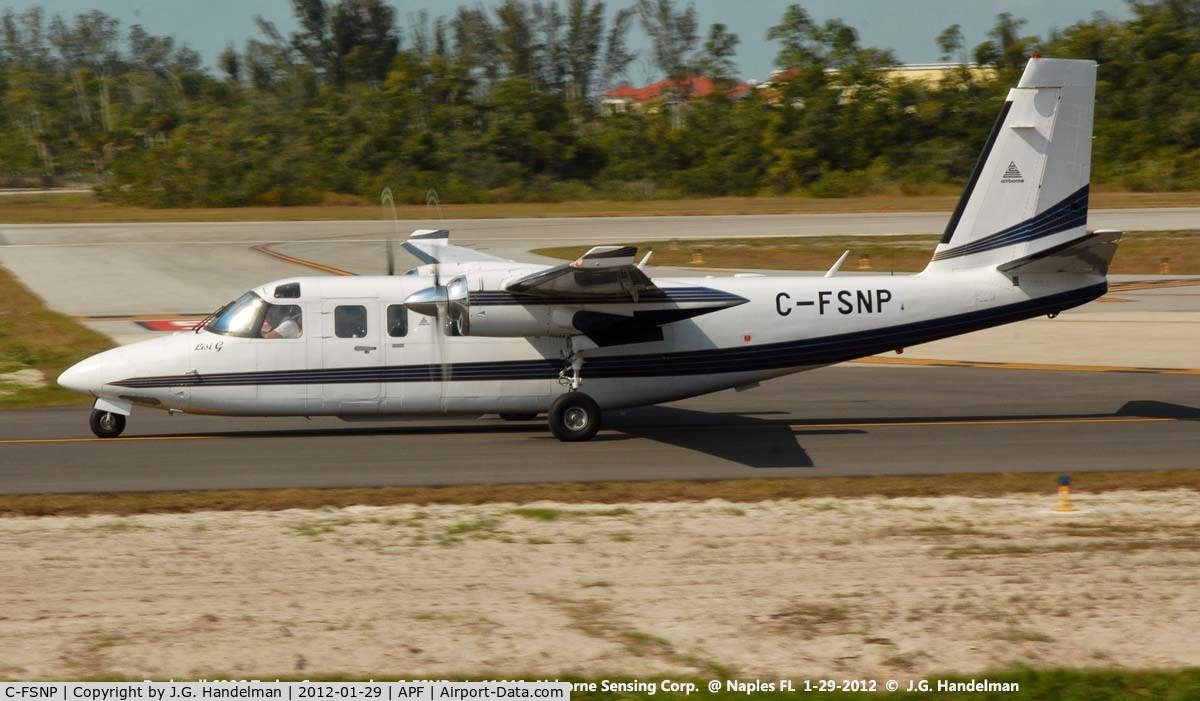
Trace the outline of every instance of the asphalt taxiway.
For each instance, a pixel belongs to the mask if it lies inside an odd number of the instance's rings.
[[[563,444],[551,437],[543,420],[510,424],[494,417],[413,423],[348,424],[334,419],[249,419],[167,415],[151,410],[136,410],[122,439],[93,439],[86,426],[88,407],[6,412],[0,422],[0,493],[89,492],[290,487],[318,487],[853,475],[1175,469],[1200,468],[1200,377],[1149,372],[1084,372],[954,367],[902,367],[843,365],[775,380],[749,392],[723,392],[668,405],[608,414],[604,430],[589,444]]]

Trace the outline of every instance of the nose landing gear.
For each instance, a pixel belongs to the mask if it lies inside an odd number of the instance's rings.
[[[92,431],[98,438],[114,438],[120,436],[126,425],[126,417],[117,413],[94,409],[91,414],[89,424]]]

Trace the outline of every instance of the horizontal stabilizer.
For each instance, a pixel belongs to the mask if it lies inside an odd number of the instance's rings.
[[[443,229],[419,229],[414,231],[401,247],[423,264],[448,263],[446,264],[504,261],[505,259],[465,247],[449,245],[450,231]]]
[[[1099,230],[1081,237],[1025,257],[998,266],[999,271],[1011,274],[1059,273],[1078,273],[1106,275],[1123,232],[1112,230]]]

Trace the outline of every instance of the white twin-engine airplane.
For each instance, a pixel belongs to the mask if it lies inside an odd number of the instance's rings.
[[[60,385],[96,397],[90,427],[100,437],[119,436],[134,405],[199,414],[282,416],[330,415],[350,420],[493,413],[524,421],[546,412],[552,433],[563,441],[587,441],[598,431],[602,411],[655,404],[732,388],[747,388],[767,379],[1076,307],[1107,292],[1106,274],[1121,232],[1086,232],[1096,66],[1095,62],[1033,58],[1004,104],[936,251],[923,273],[909,276],[835,276],[837,265],[823,277],[740,276],[650,279],[632,247],[598,246],[573,262],[551,267],[518,263],[449,244],[446,231],[417,231],[402,245],[424,263],[400,276],[291,278],[259,286],[218,310],[194,330],[110,350],[82,361],[59,376]]]

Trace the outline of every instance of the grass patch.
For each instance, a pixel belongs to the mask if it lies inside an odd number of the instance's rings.
[[[85,403],[89,398],[58,387],[54,381],[63,370],[82,359],[111,347],[111,342],[106,337],[83,326],[68,316],[49,310],[42,300],[18,282],[9,271],[0,267],[0,374],[32,369],[42,374],[45,383],[28,385],[0,381],[0,409]]]
[[[887,195],[841,198],[777,197],[728,197],[661,200],[602,200],[442,205],[446,219],[624,216],[661,216],[925,211],[952,211],[958,199],[958,191],[951,187],[946,194],[918,196]],[[152,209],[106,203],[87,193],[8,195],[0,198],[0,223],[80,223],[125,222],[379,220],[380,210],[376,198],[364,199],[361,204],[333,204],[316,206]],[[1093,208],[1160,207],[1183,207],[1200,205],[1200,192],[1092,192],[1090,203]],[[396,205],[399,219],[437,219],[424,205]]]
[[[1087,541],[1088,542],[1071,541],[1063,543],[1049,543],[1036,546],[994,545],[974,545],[958,548],[935,549],[932,553],[950,559],[973,557],[1019,556],[1034,556],[1054,554],[1077,554],[1103,552],[1117,552],[1162,551],[1172,550],[1188,552],[1200,552],[1200,537],[1191,537],[1167,538],[1159,537],[1153,538]]]
[[[490,517],[486,517],[457,523],[445,529],[444,536],[449,539],[456,539],[462,537],[469,537],[479,539],[490,539],[497,535],[500,523],[498,519]]]
[[[810,271],[828,269],[846,249],[852,253],[842,267],[844,271],[867,270],[875,272],[916,272],[922,270],[929,261],[940,237],[932,235],[882,236],[789,237],[740,239],[668,240],[629,242],[643,251],[654,250],[654,265],[681,267],[747,269],[803,270]],[[1110,272],[1114,274],[1158,274],[1165,258],[1172,274],[1200,274],[1200,229],[1150,232],[1126,232],[1119,246]],[[566,246],[537,249],[534,253],[554,258],[573,259],[587,251],[587,246]],[[692,262],[697,251],[701,254],[702,262]]]
[[[534,520],[547,521],[555,521],[561,519],[599,517],[617,517],[633,514],[630,509],[621,507],[604,509],[574,509],[570,510],[542,507],[523,507],[509,510],[508,514]]]
[[[693,652],[680,651],[666,638],[637,629],[623,622],[618,612],[609,603],[595,600],[576,600],[550,594],[537,595],[540,601],[556,609],[567,617],[575,628],[586,635],[618,645],[628,654],[641,658],[657,658],[673,665],[689,667],[716,676],[733,677],[733,672]]]
[[[385,506],[399,504],[465,504],[558,502],[572,504],[617,504],[655,502],[701,502],[717,499],[739,503],[820,498],[973,496],[990,497],[1033,492],[1046,499],[1047,509],[1056,504],[1057,473],[1010,473],[903,476],[768,478],[707,481],[671,481],[464,485],[437,487],[408,487],[181,491],[81,494],[0,495],[0,515],[25,516],[162,513],[181,513],[201,511],[274,511],[288,509],[339,508],[356,505]],[[1160,491],[1174,489],[1200,490],[1200,470],[1077,472],[1072,485],[1077,495],[1118,490]]]
[[[847,607],[836,605],[817,603],[796,603],[770,616],[774,620],[790,625],[796,625],[804,627],[813,627],[822,625],[843,623],[849,620],[849,613]]]
[[[996,633],[992,637],[997,640],[1012,642],[1034,642],[1047,643],[1054,642],[1054,638],[1039,631],[1025,628],[1010,627]]]
[[[968,536],[998,537],[996,534],[966,526],[931,525],[900,529],[890,529],[879,533],[877,537],[923,537],[934,538]]]
[[[323,535],[335,532],[336,526],[330,523],[312,522],[305,522],[289,526],[290,531],[295,535],[310,538],[318,538]]]
[[[527,507],[529,508],[519,508],[510,510],[509,513],[513,515],[533,520],[548,521],[555,521],[559,519],[563,516],[563,511],[560,509],[540,507],[542,508]]]

